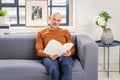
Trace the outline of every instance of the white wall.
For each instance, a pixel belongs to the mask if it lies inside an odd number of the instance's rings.
[[[75,27],[76,33],[78,33],[85,34],[89,36],[93,39],[96,40],[100,39],[100,37],[102,33],[102,28],[92,23],[94,17],[98,15],[102,10],[103,12],[103,10],[108,12],[112,17],[108,22],[107,27],[110,27],[111,28],[114,35],[114,37],[116,40],[120,40],[120,14],[119,16],[120,12],[120,10],[119,3],[120,5],[120,0],[73,0],[74,2],[74,4],[73,5],[75,10],[74,15],[75,15],[74,20],[75,20],[73,24]],[[116,47],[115,48],[111,48],[110,55],[110,63],[118,63],[118,49],[120,48]],[[103,53],[103,49],[101,48],[99,48],[99,63],[102,63]]]

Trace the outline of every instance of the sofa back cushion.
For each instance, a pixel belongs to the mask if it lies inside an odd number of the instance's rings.
[[[12,34],[8,35],[0,35],[0,59],[37,59],[41,58],[37,56],[35,47],[35,43],[36,39],[35,41],[36,35],[37,34]],[[77,36],[73,35],[72,34],[73,39],[73,42],[75,42],[75,37]]]
[[[35,45],[35,36],[36,38],[35,34],[11,34],[9,35],[4,35],[0,36],[0,59],[36,59],[38,58],[36,54]]]

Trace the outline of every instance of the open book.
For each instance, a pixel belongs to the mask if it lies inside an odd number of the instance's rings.
[[[53,54],[58,54],[60,56],[65,52],[68,50],[70,50],[73,46],[75,44],[71,43],[66,43],[63,45],[58,41],[53,39],[49,41],[43,52],[47,53],[48,54],[55,55]]]

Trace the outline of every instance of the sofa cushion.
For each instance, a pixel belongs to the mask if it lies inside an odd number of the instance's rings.
[[[84,77],[83,73],[83,69],[81,65],[81,64],[78,59],[74,59],[73,65],[72,76],[72,80],[85,80],[83,79]]]
[[[0,59],[38,59],[37,55],[36,54],[35,43],[35,39],[36,35],[34,34],[11,34],[9,35],[1,35],[0,38]]]
[[[1,35],[0,38],[0,59],[39,59],[41,58],[37,56],[35,46],[35,42],[36,34],[12,34],[8,35]],[[72,35],[73,41],[75,45],[76,48],[76,35]]]
[[[35,60],[0,60],[0,80],[49,80],[49,76],[45,68],[40,62],[41,61]]]
[[[44,66],[45,65],[42,65],[40,60],[0,60],[0,80],[50,80],[50,77],[47,71]],[[72,71],[73,76],[72,74],[73,79],[79,77],[77,76],[82,75],[82,68],[78,60],[76,59],[75,58],[73,65],[73,73]]]

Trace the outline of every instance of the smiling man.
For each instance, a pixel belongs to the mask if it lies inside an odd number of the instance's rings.
[[[37,55],[43,58],[43,60],[42,58],[43,64],[46,68],[51,78],[51,80],[72,80],[72,65],[73,63],[72,56],[75,52],[75,50],[73,46],[71,49],[72,50],[67,51],[60,56],[56,53],[53,55],[48,54],[43,51],[44,49],[47,45],[50,40],[54,39],[58,41],[63,44],[70,42],[72,42],[72,38],[69,31],[65,29],[59,27],[60,23],[61,23],[62,17],[60,13],[55,13],[51,15],[49,21],[50,19],[50,26],[49,26],[45,29],[38,32],[36,38],[36,45]]]

